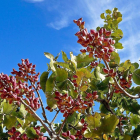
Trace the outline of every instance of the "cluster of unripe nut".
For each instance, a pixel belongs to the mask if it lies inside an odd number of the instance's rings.
[[[94,31],[96,30],[91,29],[89,33],[86,27],[85,29],[82,20],[82,18],[81,18],[77,20],[74,20],[74,23],[76,23],[78,27],[79,25],[80,30],[81,31],[79,31],[75,34],[78,38],[78,41],[76,41],[82,45],[82,46],[86,48],[87,49],[83,49],[79,50],[83,53],[89,52],[87,53],[89,53],[89,57],[93,57],[94,54],[94,57],[98,58],[102,58],[108,62],[110,61],[110,57],[112,52],[114,51],[114,47],[112,45],[116,44],[115,43],[115,41],[110,38],[111,34],[111,31],[108,31],[104,28],[102,28],[98,31]]]
[[[131,78],[132,78],[132,74],[131,73],[128,77],[128,80],[127,80],[123,78],[124,77],[120,78],[120,82],[119,83],[121,87],[125,90],[129,89],[131,87],[132,83]],[[118,86],[114,85],[113,86],[115,90],[114,92],[117,93],[121,93],[122,92]]]
[[[79,96],[75,99],[74,99],[70,96],[68,94],[64,94],[64,95],[60,93],[57,90],[55,93],[56,98],[55,96],[55,100],[57,101],[57,106],[61,113],[65,113],[63,115],[63,117],[66,117],[76,111],[81,112],[83,111],[81,110],[84,110],[90,107],[92,107],[92,106],[94,102],[94,100],[98,98],[97,91],[95,91],[92,93],[87,93],[85,100],[83,99],[82,99],[81,95],[77,95]],[[48,106],[45,108],[49,110],[50,109]]]
[[[39,98],[36,98],[35,95],[35,90],[37,90],[41,89],[40,84],[41,83],[37,82],[39,74],[35,74],[35,65],[31,65],[33,64],[28,62],[30,61],[27,59],[22,59],[22,64],[18,64],[19,68],[19,71],[16,71],[14,68],[12,74],[16,75],[14,76],[9,76],[5,74],[1,73],[0,76],[0,95],[2,99],[5,99],[9,101],[9,103],[13,103],[11,102],[16,101],[19,106],[22,98],[33,110],[37,110],[40,107]],[[31,85],[28,84],[28,81],[32,82],[31,83]],[[24,99],[24,96],[26,96],[26,98]],[[26,109],[28,110],[27,107]]]
[[[88,138],[84,138],[85,137],[83,135],[85,131],[86,130],[88,125],[85,121],[83,117],[80,122],[82,125],[83,126],[79,129],[76,129],[75,127],[76,132],[75,135],[71,135],[70,131],[64,132],[63,131],[62,136],[66,138],[70,138],[72,140],[79,139],[79,140],[83,139],[83,138],[86,140],[88,140]]]
[[[47,138],[42,135],[44,135],[41,131],[40,127],[34,127],[35,130],[37,135],[38,135],[38,138],[33,138],[35,139],[27,138],[29,137],[25,134],[26,133],[22,134],[18,131],[17,131],[15,127],[12,127],[8,132],[8,133],[11,137],[10,136],[9,140],[47,140]]]

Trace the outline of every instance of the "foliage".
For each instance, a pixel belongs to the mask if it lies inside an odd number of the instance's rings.
[[[70,51],[70,60],[64,51],[62,51],[62,57],[65,62],[58,62],[57,59],[59,55],[55,57],[51,54],[47,52],[43,54],[50,59],[50,63],[48,64],[48,70],[42,73],[40,77],[40,83],[38,80],[39,73],[36,74],[34,65],[27,59],[22,59],[22,63],[18,64],[19,68],[19,71],[13,69],[12,74],[13,76],[0,73],[0,103],[1,101],[0,110],[0,138],[6,140],[44,140],[48,139],[55,140],[75,139],[80,140],[92,140],[96,139],[101,140],[135,140],[140,134],[140,126],[139,122],[140,118],[140,106],[136,99],[140,98],[139,94],[140,92],[140,71],[138,63],[131,63],[130,59],[120,64],[120,58],[117,52],[118,49],[123,49],[122,44],[118,41],[123,37],[123,33],[121,29],[119,29],[118,25],[122,20],[122,15],[116,7],[112,11],[108,9],[101,16],[105,23],[103,27],[99,27],[95,30],[91,29],[90,32],[84,27],[85,23],[81,18],[73,22],[81,29],[75,34],[78,38],[77,42],[85,48],[80,50],[81,53],[76,56]],[[56,114],[53,119],[49,121],[46,116],[45,109],[49,110],[51,112],[55,110]],[[39,92],[41,88],[46,96],[47,107],[44,107]],[[62,113],[64,118],[60,124],[55,124],[54,121],[59,113]],[[36,114],[36,110],[42,107],[42,113],[44,120],[43,120]],[[100,107],[98,112],[92,111],[96,101],[99,103]],[[132,82],[133,82],[139,86],[132,87]],[[40,125],[36,124],[39,120]],[[43,135],[47,132],[48,136]]]

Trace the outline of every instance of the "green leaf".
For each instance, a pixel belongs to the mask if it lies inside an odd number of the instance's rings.
[[[128,135],[124,135],[124,139],[122,140],[131,140],[131,137]]]
[[[139,64],[135,62],[136,63],[132,63],[132,65],[136,68],[134,69],[138,69],[139,65]]]
[[[120,58],[118,53],[114,52],[112,52],[111,55],[110,59],[112,60],[109,62],[113,62],[118,65],[119,65],[120,61]]]
[[[80,55],[76,56],[77,66],[77,68],[81,68],[87,66],[94,60],[95,60],[93,57],[89,58],[89,55],[83,54],[78,54]]]
[[[17,118],[17,120],[21,125],[22,127],[23,125],[25,120],[24,120]]]
[[[68,62],[67,63],[65,62],[56,62],[54,63],[63,67],[63,68],[67,68],[67,69],[71,70],[71,69]]]
[[[101,117],[99,113],[98,114],[96,111],[94,115],[90,115],[86,117],[86,120],[89,128],[92,129],[99,127],[101,124],[101,120],[100,122]]]
[[[61,82],[65,81],[67,79],[68,75],[68,74],[66,70],[62,68],[57,68],[56,71],[56,81]]]
[[[51,109],[55,109],[57,107],[56,103],[56,99],[55,101],[54,97],[48,97],[47,100],[47,104]]]
[[[106,14],[111,14],[112,12],[112,11],[108,9],[104,12],[106,12]]]
[[[6,114],[8,114],[12,112],[15,106],[13,104],[9,104],[9,102],[5,102],[5,100],[2,104],[3,109],[3,113]]]
[[[3,124],[5,125],[3,126],[6,126],[8,130],[15,126],[15,124],[17,120],[15,116],[6,115],[4,118]]]
[[[132,138],[137,139],[138,136],[140,136],[140,125],[138,125],[136,129],[135,127]]]
[[[80,115],[82,114],[74,112],[73,114],[69,115],[66,121],[68,123],[72,124],[73,126],[77,125],[78,121],[79,123]]]
[[[49,59],[54,59],[54,56],[51,54],[47,52],[44,52],[44,55]]]
[[[100,67],[98,65],[94,70],[94,74],[97,80],[101,80],[100,75]]]
[[[52,73],[51,75],[47,80],[46,84],[46,88],[45,93],[47,94],[51,94],[51,92],[52,92],[55,85],[55,73]]]
[[[20,112],[21,112],[23,117],[25,118],[28,112],[27,110],[26,112],[24,105],[22,103],[20,107]]]
[[[140,86],[136,86],[138,87],[135,87],[134,92],[135,95],[140,93]]]
[[[105,14],[103,13],[100,15],[101,19],[105,19]]]
[[[135,84],[140,85],[140,69],[138,69],[134,71],[132,77]]]
[[[106,114],[110,112],[105,108],[106,107],[102,104],[100,104],[100,108],[99,108],[101,112],[102,113]]]
[[[102,132],[106,134],[107,133],[113,133],[116,127],[119,122],[119,118],[118,120],[117,116],[113,115],[109,115],[111,114],[107,115],[103,118],[105,119],[102,119],[101,123],[102,121],[102,123],[100,127]]]
[[[43,72],[40,77],[40,82],[41,88],[45,93],[46,85],[46,80],[47,82],[49,72]]]
[[[122,17],[118,17],[117,20],[118,23],[122,21]]]
[[[26,131],[27,135],[27,137],[34,139],[40,137],[36,134],[36,130],[32,127],[30,129],[29,127]]]
[[[115,43],[114,47],[115,45],[115,49],[123,49],[122,43],[118,43],[120,42],[116,43]]]
[[[66,63],[68,60],[67,56],[65,52],[61,51],[62,53],[62,58]]]
[[[136,127],[139,123],[140,121],[140,120],[137,115],[131,113],[130,117],[131,115],[130,121],[131,125]]]

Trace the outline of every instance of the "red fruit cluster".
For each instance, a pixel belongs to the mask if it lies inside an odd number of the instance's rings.
[[[70,140],[75,140],[77,138],[73,135],[71,135],[70,131],[66,131],[68,132],[63,132],[62,135],[64,137],[72,139]]]
[[[83,139],[84,135],[83,137],[83,135],[85,131],[86,130],[88,125],[82,117],[81,122],[83,125],[81,129],[82,130],[77,130],[76,134],[75,135],[76,138],[79,139]],[[84,139],[89,140],[85,138],[84,138]]]
[[[24,133],[25,134],[21,134],[18,130],[17,132],[15,127],[12,127],[8,132],[8,133],[11,137],[10,136],[9,140],[47,140],[47,138],[42,136],[45,135],[41,132],[40,131],[40,127],[35,127],[34,129],[36,130],[36,134],[40,137],[32,139],[27,137],[28,136]]]
[[[61,113],[65,113],[63,115],[63,117],[67,117],[70,113],[71,114],[76,111],[80,112],[83,110],[81,109],[86,109],[90,107],[92,107],[92,106],[94,102],[94,100],[98,98],[97,92],[96,91],[91,94],[92,93],[87,93],[86,100],[84,101],[80,95],[75,99],[71,99],[73,98],[67,94],[62,95],[62,94],[57,91],[55,93],[56,96],[55,99],[57,101],[57,105],[61,112]],[[49,110],[51,108],[47,107],[45,108]]]
[[[108,77],[109,77],[109,76],[113,78],[118,74],[115,72],[114,73],[114,69],[111,69],[109,70],[105,68],[103,68],[103,72],[106,74],[109,74],[105,76]]]
[[[132,78],[132,74],[131,73],[128,77],[128,81],[122,77],[121,79],[120,77],[120,86],[125,90],[130,88],[132,83],[131,78]],[[115,93],[120,93],[123,92],[119,89],[120,88],[115,85],[113,85],[115,89]]]
[[[102,58],[108,62],[110,61],[111,52],[115,51],[114,50],[114,48],[115,47],[111,46],[115,44],[115,41],[110,38],[111,34],[111,31],[108,31],[104,28],[102,28],[98,31],[96,31],[92,29],[90,30],[90,34],[87,29],[80,25],[84,22],[82,22],[82,18],[81,18],[77,20],[74,20],[74,24],[75,23],[79,26],[80,30],[81,31],[79,31],[75,34],[78,38],[78,41],[76,42],[80,43],[83,47],[86,47],[86,49],[81,49],[80,51],[83,53],[89,52],[89,57],[93,57],[93,55],[98,58]]]
[[[38,103],[39,98],[35,98],[35,90],[39,90],[41,87],[39,82],[37,82],[39,74],[33,75],[37,72],[35,72],[35,65],[32,65],[32,63],[29,63],[28,59],[22,59],[22,64],[18,64],[19,68],[19,71],[13,70],[12,74],[15,74],[15,76],[9,76],[5,74],[1,73],[0,76],[0,95],[2,99],[5,99],[9,101],[9,103],[13,103],[11,102],[16,101],[20,106],[20,102],[22,98],[33,110],[37,110],[40,106],[39,101]],[[28,81],[32,82],[31,83],[31,85],[28,85]],[[23,99],[23,95],[27,97],[24,99]]]

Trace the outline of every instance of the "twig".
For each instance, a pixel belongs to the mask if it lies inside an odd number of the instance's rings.
[[[134,96],[130,94],[121,87],[117,81],[116,77],[113,78],[113,79],[116,84],[123,93],[127,96],[133,99],[137,99],[140,98],[140,94],[139,96]],[[103,59],[104,62],[108,70],[109,69],[110,69],[106,61]]]
[[[110,97],[107,102],[109,103],[109,102],[112,98],[113,97],[114,89],[113,90],[110,94]]]
[[[40,101],[43,113],[42,114],[45,120],[45,122],[49,124],[49,121],[47,119],[44,107],[40,94],[33,83],[29,80],[30,81],[32,86],[33,86],[36,91],[37,94],[39,98],[39,102]]]
[[[56,114],[50,124],[52,124],[56,118],[60,110],[57,110]]]
[[[49,129],[45,124],[42,119],[38,116],[34,110],[21,99],[22,104],[24,104],[34,115],[40,122],[45,129],[46,129],[48,133],[52,138],[52,133]]]
[[[65,123],[68,116],[66,117],[65,118],[58,132],[58,136],[60,134],[63,128]]]

